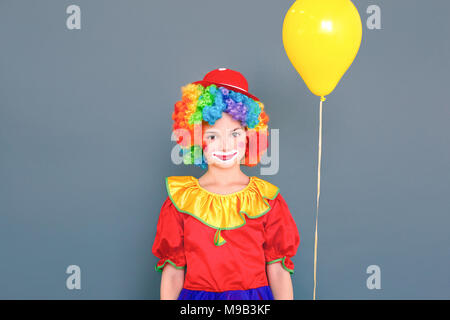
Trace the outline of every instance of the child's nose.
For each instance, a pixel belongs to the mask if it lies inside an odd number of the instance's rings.
[[[229,139],[225,139],[222,144],[222,151],[224,152],[228,152],[234,149],[235,145],[234,147],[234,141]]]

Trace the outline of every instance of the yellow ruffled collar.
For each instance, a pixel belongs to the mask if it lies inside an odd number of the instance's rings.
[[[165,179],[168,194],[172,202],[178,211],[191,215],[205,224],[217,230],[213,240],[216,245],[223,245],[226,241],[220,236],[220,230],[233,229],[243,226],[246,222],[244,214],[251,219],[258,218],[268,212],[271,208],[266,199],[275,199],[279,192],[279,188],[269,182],[255,176],[251,176],[249,184],[243,190],[229,194],[223,195],[210,192],[200,186],[198,179],[192,176],[170,176]]]

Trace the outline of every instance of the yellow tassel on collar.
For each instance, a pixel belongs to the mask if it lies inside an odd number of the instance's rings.
[[[171,176],[166,178],[166,186],[168,194],[172,202],[178,211],[188,214],[205,224],[217,230],[213,240],[215,245],[219,246],[227,242],[220,236],[220,230],[225,230],[238,228],[246,224],[244,214],[251,219],[258,218],[268,212],[271,208],[266,199],[275,199],[279,192],[279,188],[269,182],[255,176],[250,176],[250,183],[243,189],[234,193],[223,195],[210,192],[200,186],[198,179],[192,176]]]

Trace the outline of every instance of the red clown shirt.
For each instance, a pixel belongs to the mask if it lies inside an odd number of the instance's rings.
[[[234,193],[223,195],[210,192],[200,186],[198,179],[192,176],[171,176],[165,178],[168,195],[161,208],[152,253],[159,258],[154,270],[161,272],[167,262],[179,269],[187,268],[183,288],[191,290],[200,290],[218,292],[233,290],[246,290],[269,285],[266,270],[266,264],[281,262],[283,268],[292,274],[294,270],[294,264],[291,259],[295,255],[300,242],[298,229],[286,202],[279,192],[279,188],[269,182],[255,176],[250,176],[250,183],[243,189]]]

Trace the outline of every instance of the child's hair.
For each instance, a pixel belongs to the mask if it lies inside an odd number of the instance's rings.
[[[214,125],[216,121],[222,117],[222,112],[230,114],[233,119],[240,121],[245,128],[247,135],[247,144],[244,165],[251,167],[256,165],[260,162],[260,158],[267,149],[269,132],[266,127],[270,117],[264,111],[264,104],[249,97],[244,94],[211,84],[205,87],[200,84],[189,83],[181,88],[182,94],[181,100],[175,103],[175,109],[171,116],[174,121],[173,128],[177,143],[182,147],[184,156],[183,160],[184,164],[193,164],[205,169],[208,167],[203,154],[203,149],[206,145],[203,139],[204,124],[207,123]],[[194,144],[194,125],[202,124],[202,130],[201,145]],[[249,145],[249,137],[251,137],[253,145],[251,151],[252,155],[250,156]],[[182,134],[183,130],[177,130],[182,129],[187,130],[188,135]]]

